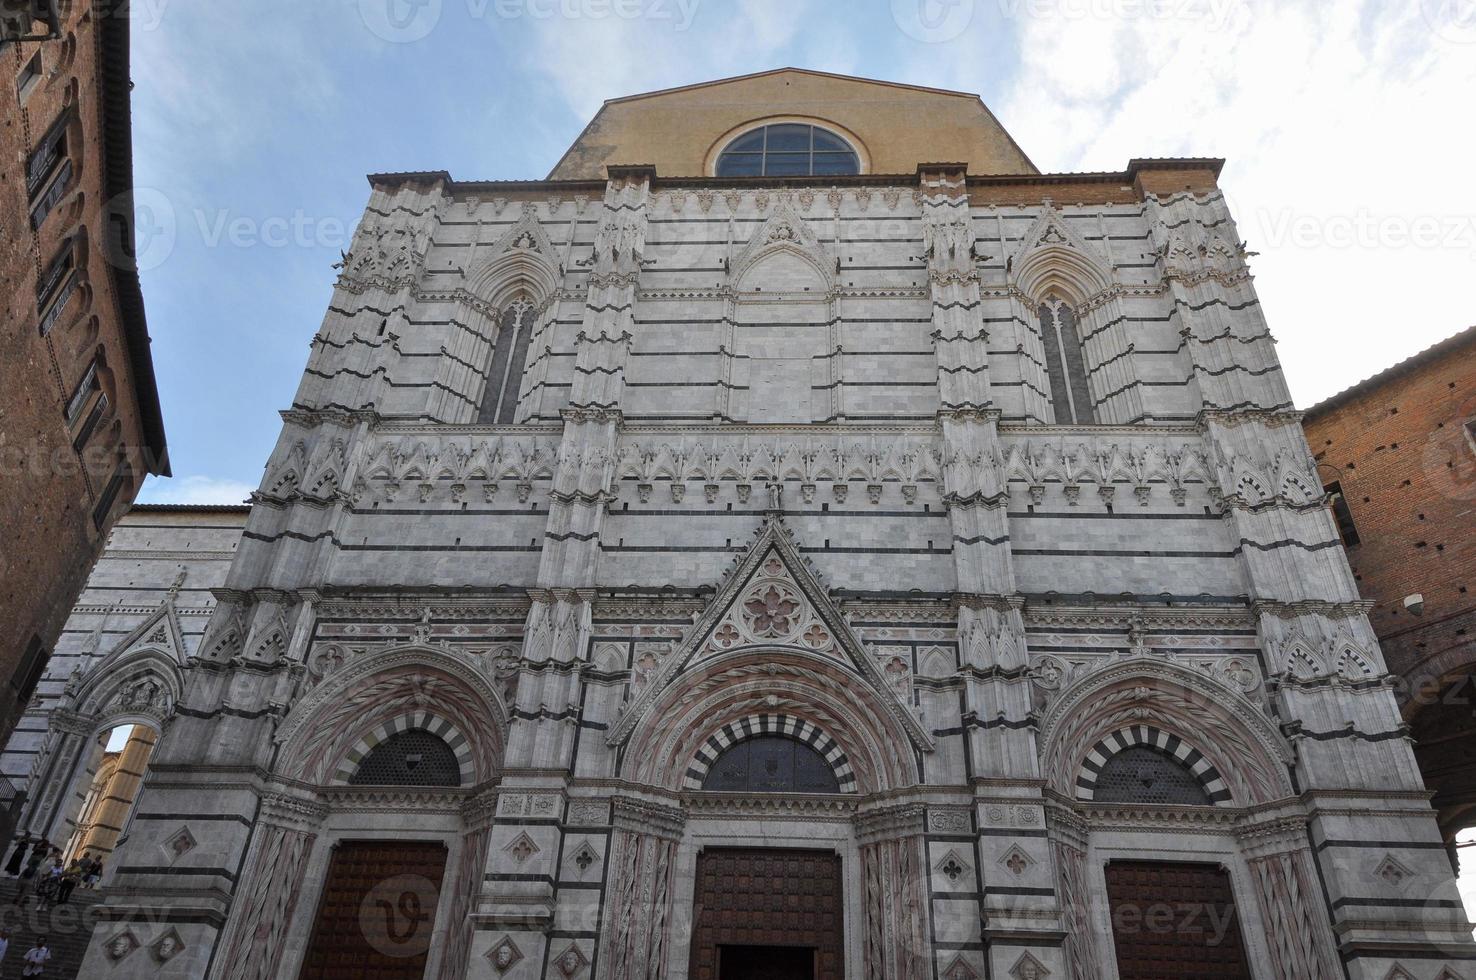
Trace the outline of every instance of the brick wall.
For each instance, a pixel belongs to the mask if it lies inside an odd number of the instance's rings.
[[[49,652],[115,517],[127,509],[150,466],[138,453],[144,443],[137,388],[108,239],[108,154],[128,153],[130,147],[105,140],[104,35],[123,28],[110,3],[64,4],[61,38],[0,45],[0,228],[0,320],[4,331],[5,357],[0,360],[0,624],[0,736],[11,731],[32,665],[26,651],[37,640]],[[52,167],[33,166],[61,122],[66,137]],[[135,458],[109,509],[104,502],[124,450]],[[68,412],[68,404],[96,364],[96,386]],[[151,377],[141,397],[156,402]]]
[[[1417,740],[1417,755],[1449,833],[1468,820],[1476,803],[1476,758],[1467,747],[1476,731],[1472,678],[1476,657],[1476,443],[1469,427],[1476,419],[1476,331],[1475,327],[1309,411],[1304,427],[1325,484],[1340,483],[1360,541],[1347,550],[1362,596],[1375,604],[1369,615],[1391,670],[1403,680],[1402,705]],[[1423,594],[1423,608],[1417,616],[1403,606],[1405,596]]]

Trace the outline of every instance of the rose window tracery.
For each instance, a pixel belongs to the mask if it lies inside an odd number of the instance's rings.
[[[755,636],[773,638],[787,635],[795,629],[797,615],[801,609],[801,604],[790,590],[774,584],[760,585],[742,605],[749,627]]]

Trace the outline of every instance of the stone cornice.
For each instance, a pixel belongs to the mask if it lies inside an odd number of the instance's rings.
[[[691,819],[720,817],[730,819],[754,819],[767,820],[792,818],[805,821],[850,822],[855,815],[861,798],[848,795],[818,795],[794,796],[775,794],[752,794],[693,792],[682,795],[683,805]]]
[[[686,821],[686,812],[681,808],[625,796],[616,796],[613,800],[613,826],[634,833],[658,836],[675,841],[680,840]]]
[[[926,832],[926,805],[921,802],[905,802],[869,808],[857,813],[854,823],[858,844],[862,845],[909,836],[920,836]]]
[[[1124,630],[1136,624],[1156,628],[1236,629],[1241,630],[1255,627],[1256,621],[1250,610],[1235,608],[1158,607],[1142,605],[1105,604],[1101,606],[1061,606],[1026,603],[1024,615],[1027,628],[1068,627],[1094,627]]]

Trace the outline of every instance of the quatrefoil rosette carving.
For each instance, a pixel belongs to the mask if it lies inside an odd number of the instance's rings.
[[[779,644],[802,647],[819,652],[834,653],[837,642],[832,630],[823,622],[777,556],[769,556],[707,640],[706,650],[716,652],[751,645]]]
[[[805,604],[793,588],[783,581],[759,581],[743,598],[741,605],[743,623],[749,633],[757,640],[785,641],[793,637],[804,618]]]

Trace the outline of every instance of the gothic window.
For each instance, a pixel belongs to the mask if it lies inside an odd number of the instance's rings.
[[[520,297],[509,305],[501,315],[477,421],[482,424],[512,424],[515,420],[519,393],[534,324],[534,307],[527,299]]]
[[[1039,305],[1038,312],[1056,424],[1094,424],[1094,413],[1087,383],[1082,344],[1080,339],[1076,314],[1068,303],[1053,297]]]
[[[460,766],[453,750],[443,739],[423,729],[410,729],[391,736],[370,750],[348,781],[352,785],[460,786],[461,782]]]
[[[834,175],[860,173],[859,155],[844,139],[820,127],[795,122],[763,126],[740,135],[729,143],[718,158],[714,175],[721,177]]]
[[[1126,748],[1110,758],[1103,766],[1098,776],[1093,800],[1097,802],[1150,803],[1210,806],[1213,802],[1198,779],[1177,760],[1155,748],[1140,745]]]
[[[704,790],[733,792],[836,793],[840,791],[837,776],[825,758],[811,746],[796,739],[780,735],[760,735],[732,744],[715,760],[702,784]]]

